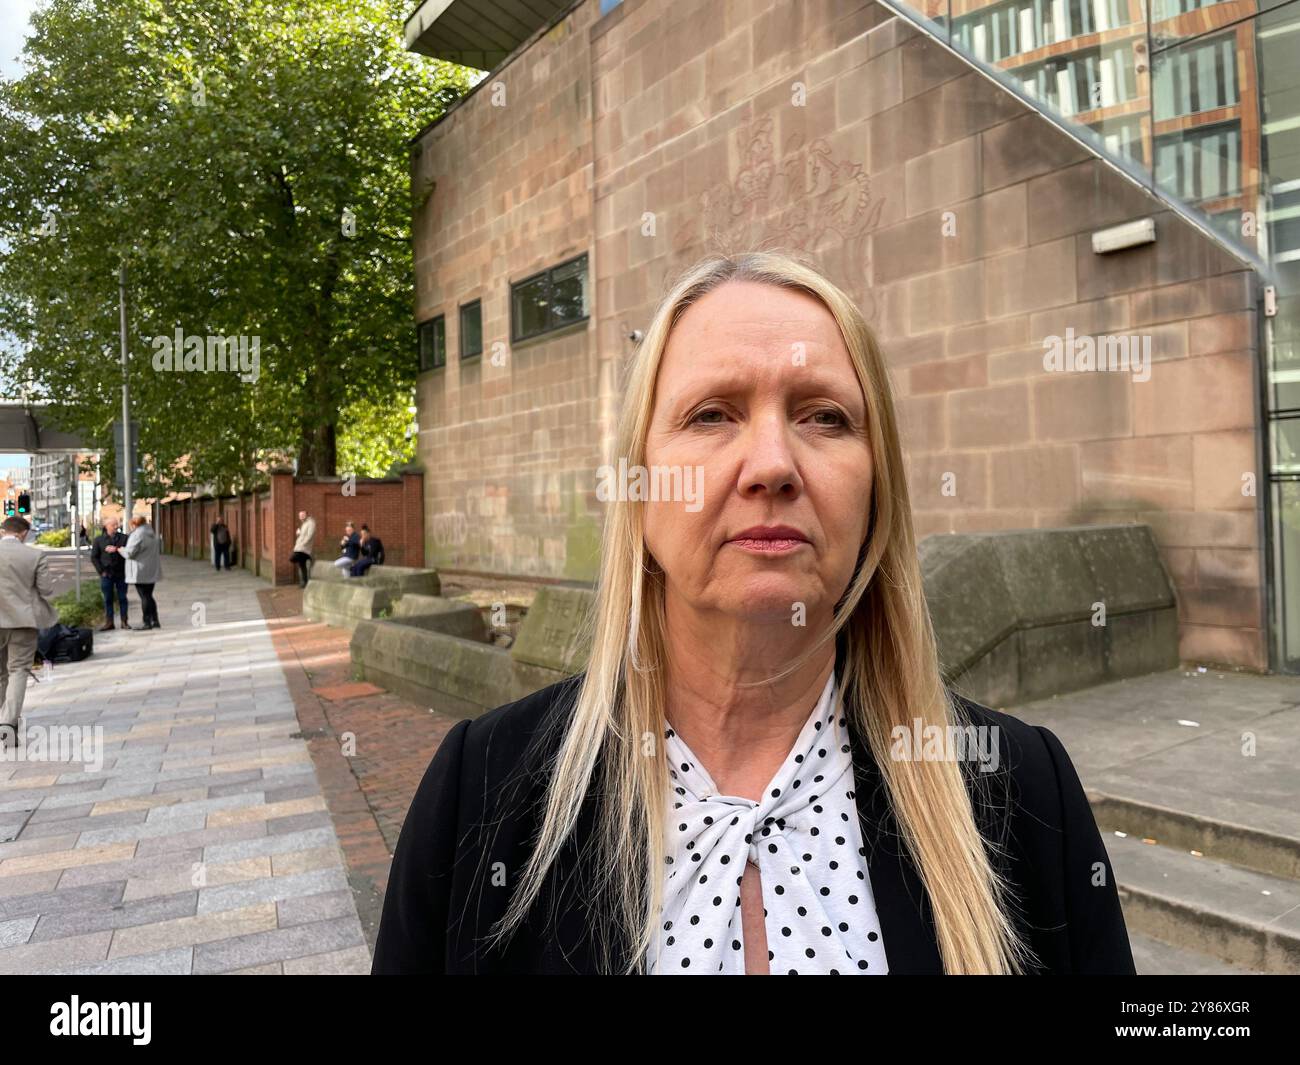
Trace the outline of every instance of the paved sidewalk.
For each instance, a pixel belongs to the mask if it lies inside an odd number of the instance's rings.
[[[459,719],[411,702],[372,684],[352,681],[349,630],[307,620],[301,613],[302,590],[291,586],[265,589],[258,593],[303,731],[341,844],[361,924],[373,950],[394,848],[413,795],[443,737]]]
[[[1030,723],[1050,727],[1063,743],[1087,789],[1182,810],[1194,815],[1300,838],[1300,683],[1294,676],[1245,674],[1209,669],[1176,669],[1118,681],[1010,708],[1010,713]]]
[[[84,662],[57,666],[49,683],[30,684],[24,718],[29,732],[56,726],[103,727],[102,767],[89,755],[79,762],[0,762],[0,973],[367,973],[370,959],[336,833],[256,593],[267,585],[239,571],[217,574],[207,564],[167,557],[158,590],[161,630],[96,633],[96,654]],[[140,618],[138,599],[131,593],[132,620]]]
[[[1300,934],[1300,883],[1295,876],[1300,848],[1300,686],[1295,677],[1252,675],[1198,668],[1171,670],[1123,680],[1010,708],[1015,717],[1051,728],[1063,742],[1094,804],[1119,884],[1139,973],[1181,974],[1292,971],[1283,960]]]

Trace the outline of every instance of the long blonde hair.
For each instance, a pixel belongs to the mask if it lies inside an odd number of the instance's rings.
[[[838,637],[844,649],[842,684],[845,711],[877,763],[897,822],[931,902],[944,971],[960,975],[1023,972],[1031,957],[1008,915],[1009,889],[992,865],[957,762],[889,757],[893,726],[944,727],[960,718],[943,684],[917,557],[901,447],[886,367],[870,329],[854,302],[811,265],[780,251],[753,251],[737,255],[711,255],[682,274],[662,300],[632,361],[617,436],[617,456],[626,456],[629,467],[642,464],[658,369],[672,327],[686,307],[729,280],[758,282],[800,291],[820,299],[838,323],[867,403],[870,444],[875,466],[868,538],[824,640]],[[614,940],[622,940],[627,972],[641,971],[654,944],[662,896],[669,775],[663,742],[666,702],[663,573],[645,547],[640,501],[608,503],[587,670],[578,687],[550,768],[542,820],[532,853],[493,937],[502,937],[518,927],[537,898],[589,795],[599,801],[593,865],[612,905],[589,907],[602,969],[610,971]]]

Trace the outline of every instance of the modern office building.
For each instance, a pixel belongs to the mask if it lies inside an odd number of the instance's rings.
[[[412,168],[418,328],[420,457],[426,469],[426,558],[443,569],[518,579],[590,581],[602,515],[595,480],[608,455],[625,365],[669,278],[710,251],[778,246],[813,256],[868,314],[891,367],[902,418],[918,535],[1136,521],[1151,524],[1178,593],[1181,657],[1249,669],[1300,670],[1300,132],[1300,3],[1155,1],[1149,17],[1139,0],[1027,0],[904,4],[879,0],[425,0],[406,23],[409,48],[488,72],[471,93],[415,139]],[[1104,372],[1051,362],[1049,353],[1086,342],[1089,350],[1150,355]]]
[[[55,527],[67,526],[69,519],[68,494],[78,477],[76,454],[52,453],[36,453],[31,456],[31,492],[34,517]]]

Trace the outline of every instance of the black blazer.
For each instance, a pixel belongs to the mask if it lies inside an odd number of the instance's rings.
[[[596,824],[594,797],[588,797],[575,828],[522,925],[501,949],[487,949],[480,941],[505,910],[529,854],[544,784],[537,760],[557,742],[559,730],[545,728],[570,710],[581,674],[476,718],[459,722],[448,732],[421,781],[402,828],[392,864],[372,966],[372,974],[599,973],[589,908],[602,906],[595,873],[585,854]],[[1000,725],[1001,761],[997,773],[965,772],[985,779],[974,791],[977,823],[985,838],[1001,844],[993,859],[1019,896],[1012,917],[1040,961],[1034,972],[1134,974],[1135,969],[1111,867],[1082,786],[1061,742],[1047,730],[960,698],[974,725]],[[929,900],[901,839],[874,759],[856,732],[851,737],[862,836],[890,974],[940,974],[942,970]]]
[[[359,547],[360,557],[368,557],[373,559],[375,565],[383,565],[385,558],[384,547],[381,539],[372,535],[367,542]]]
[[[91,554],[91,562],[97,573],[102,577],[106,576],[116,580],[123,580],[125,576],[125,559],[119,550],[126,545],[128,538],[120,530],[111,537],[104,531],[94,539]],[[103,549],[110,545],[118,548],[118,552],[108,553]]]

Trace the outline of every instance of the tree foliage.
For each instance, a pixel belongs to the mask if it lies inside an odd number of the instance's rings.
[[[401,33],[406,0],[52,0],[34,16],[21,79],[0,84],[0,327],[19,339],[2,370],[58,410],[61,422],[111,451],[111,423],[121,413],[118,326],[118,266],[127,265],[132,404],[149,479],[139,495],[196,484],[241,488],[270,456],[297,455],[300,473],[334,475],[340,442],[353,473],[378,474],[410,454],[407,407],[415,376],[409,139],[472,87],[473,71],[405,53]],[[178,329],[181,339],[246,337],[244,372],[156,369]]]

